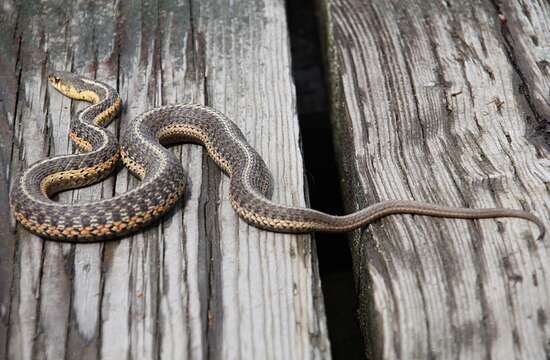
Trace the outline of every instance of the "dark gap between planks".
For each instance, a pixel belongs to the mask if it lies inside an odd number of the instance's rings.
[[[340,192],[340,181],[334,152],[328,108],[327,90],[323,74],[322,55],[316,14],[313,0],[287,0],[286,6],[291,45],[292,69],[297,95],[297,104],[305,168],[308,183],[310,204],[312,208],[333,214],[342,214],[342,200]],[[351,257],[348,239],[348,234],[315,234],[322,288],[324,297],[332,357],[336,359],[365,359],[364,348],[357,319],[357,303],[353,277]]]

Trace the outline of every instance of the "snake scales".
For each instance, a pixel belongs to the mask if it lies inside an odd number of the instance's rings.
[[[440,217],[473,219],[504,217],[522,218],[536,223],[544,235],[544,224],[536,216],[524,211],[508,209],[479,209],[453,208],[411,201],[394,200],[379,202],[357,212],[343,216],[334,216],[311,209],[282,206],[271,201],[271,175],[261,157],[247,142],[239,128],[223,114],[202,105],[175,105],[160,107],[142,114],[131,123],[123,135],[119,147],[116,138],[102,127],[117,115],[122,103],[116,91],[104,83],[65,72],[55,72],[47,79],[59,92],[73,99],[87,101],[93,104],[78,113],[71,126],[70,138],[84,153],[59,156],[36,162],[15,181],[11,194],[11,205],[15,218],[31,232],[54,240],[81,242],[106,240],[138,231],[165,214],[183,194],[187,177],[177,158],[162,145],[180,142],[194,142],[204,145],[209,155],[230,178],[230,201],[239,216],[254,226],[270,231],[292,233],[319,232],[343,232],[358,228],[389,214],[416,214]],[[52,195],[63,190],[85,186],[102,180],[113,170],[120,157],[131,172],[142,181],[139,186],[119,196],[94,202],[70,204],[59,203],[50,199]]]

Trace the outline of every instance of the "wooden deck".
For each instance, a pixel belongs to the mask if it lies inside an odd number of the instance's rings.
[[[45,241],[18,227],[9,213],[8,192],[16,173],[39,159],[74,151],[67,136],[71,117],[85,105],[71,102],[47,86],[48,69],[63,69],[100,79],[117,88],[124,102],[124,112],[108,129],[118,134],[139,114],[161,104],[194,102],[210,105],[231,117],[266,161],[275,178],[275,202],[305,207],[306,197],[285,7],[283,0],[59,0],[29,1],[5,0],[0,8],[0,358],[19,359],[249,359],[256,358],[289,359],[331,358],[316,252],[312,237],[276,234],[255,229],[239,219],[228,202],[228,180],[198,145],[173,146],[187,171],[190,184],[184,201],[157,226],[129,238],[102,244],[76,245]],[[465,0],[460,2],[411,0],[317,0],[324,43],[334,137],[346,212],[386,199],[412,199],[453,206],[522,208],[536,213],[550,225],[550,5],[536,0]],[[416,216],[391,216],[350,235],[359,306],[358,311],[368,358],[463,358],[534,359],[550,357],[550,235],[539,242],[536,226],[514,219],[473,221],[438,219]],[[104,183],[59,195],[61,202],[86,201],[122,194],[138,184],[123,167]]]
[[[522,208],[535,213],[550,227],[550,66],[550,7],[546,1],[477,1],[326,0],[320,1],[329,68],[335,141],[341,163],[347,211],[353,211],[380,200],[393,199],[411,199],[457,206]],[[550,235],[539,241],[536,227],[524,221],[507,219],[477,221],[447,220],[416,216],[392,216],[354,234],[352,250],[360,304],[360,319],[368,354],[373,358],[541,359],[550,357],[550,286]]]
[[[275,178],[275,200],[284,204],[306,205],[294,90],[291,78],[288,37],[283,2],[271,0],[245,1],[86,1],[2,1],[0,30],[1,158],[0,224],[2,241],[0,248],[0,358],[27,359],[224,358],[324,358],[330,356],[315,253],[310,236],[288,236],[260,231],[240,221],[228,202],[228,180],[198,146],[188,145],[173,147],[189,174],[190,186],[185,200],[159,225],[133,237],[103,244],[75,245],[44,241],[9,223],[7,189],[16,172],[41,158],[73,151],[67,136],[70,118],[82,105],[72,103],[48,87],[46,77],[49,69],[64,69],[100,79],[117,88],[124,102],[124,112],[109,129],[118,133],[140,113],[164,103],[202,102],[224,112],[240,126],[249,141],[261,153]],[[137,182],[123,169],[102,184],[60,195],[60,202],[84,201],[113,196],[136,186]]]

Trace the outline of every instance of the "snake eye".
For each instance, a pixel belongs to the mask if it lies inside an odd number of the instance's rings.
[[[49,81],[54,84],[58,84],[60,82],[60,78],[54,75],[49,75],[48,78]]]

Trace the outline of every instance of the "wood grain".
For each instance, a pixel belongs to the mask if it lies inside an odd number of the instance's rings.
[[[129,238],[103,244],[75,245],[42,241],[19,227],[0,244],[0,301],[0,357],[18,359],[51,358],[108,359],[149,358],[326,358],[330,354],[315,254],[309,236],[279,235],[260,231],[240,221],[228,202],[228,180],[198,146],[186,145],[172,147],[189,174],[189,186],[185,199],[159,225]],[[3,146],[0,186],[14,178],[13,174],[41,158],[74,151],[67,137],[71,117],[85,105],[73,103],[47,87],[47,69],[64,69],[100,79],[117,88],[124,102],[123,114],[108,129],[118,133],[141,112],[162,104],[189,102],[204,103],[225,112],[239,124],[248,140],[263,155],[275,178],[275,199],[285,204],[305,205],[303,173],[283,2],[274,0],[241,1],[129,0],[74,1],[48,0],[39,3],[8,1],[2,5],[1,44],[0,71],[2,100],[0,133]],[[124,193],[138,184],[123,168],[117,174],[99,185],[60,194],[59,202],[89,201]],[[2,220],[8,210],[7,199],[0,197]]]
[[[548,93],[538,70],[532,70],[533,64],[547,56],[525,40],[520,28],[507,21],[509,34],[504,36],[503,22],[522,4],[529,9],[547,7],[536,1],[508,2],[506,6],[486,1],[469,0],[460,2],[320,0],[329,70],[335,140],[341,164],[347,210],[352,211],[381,200],[394,199],[411,199],[446,205],[470,207],[504,207],[524,209],[540,215],[550,229],[549,152],[541,125]],[[352,244],[354,267],[361,304],[359,311],[368,353],[373,358],[497,358],[501,359],[544,358],[550,355],[550,327],[547,320],[550,309],[548,278],[550,274],[549,236],[538,242],[536,227],[524,221],[511,219],[472,221],[439,219],[417,216],[392,216],[354,233]],[[533,61],[516,65],[520,51],[525,58],[538,53]],[[520,38],[527,49],[512,47]],[[524,68],[534,72],[526,76]]]
[[[12,38],[16,25],[15,18],[10,16],[13,10],[11,6],[5,4],[0,13],[0,21],[3,25],[4,31],[0,32],[0,167],[0,237],[1,241],[0,250],[0,354],[6,354],[8,341],[8,330],[10,314],[10,300],[13,277],[16,272],[15,263],[15,250],[16,238],[11,220],[8,198],[11,156],[13,148],[13,126],[16,109],[16,93],[12,90],[17,88],[18,80],[18,74],[16,61],[18,49],[18,43]]]
[[[546,1],[495,1],[494,4],[501,20],[501,28],[510,59],[524,85],[522,89],[538,124],[537,134],[548,148],[550,141],[550,4]]]

